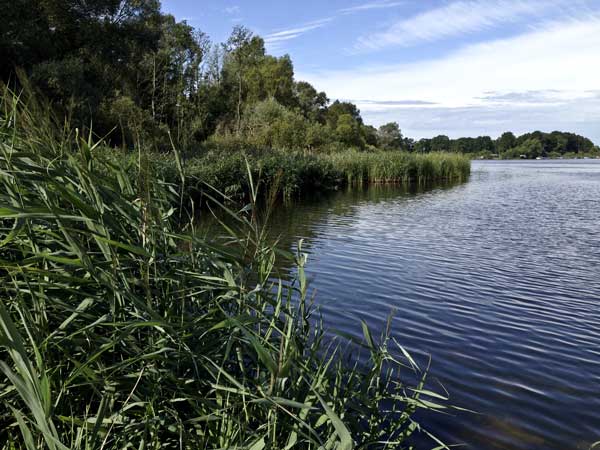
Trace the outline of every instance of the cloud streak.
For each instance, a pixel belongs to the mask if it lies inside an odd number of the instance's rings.
[[[299,37],[306,33],[323,27],[334,20],[332,17],[311,22],[292,28],[278,31],[273,33],[267,34],[264,38],[266,44],[277,44],[286,41],[298,38]]]
[[[307,33],[321,28],[333,22],[341,16],[360,12],[370,10],[390,8],[405,4],[405,1],[385,0],[377,0],[338,10],[336,15],[318,20],[313,21],[287,29],[280,30],[266,35],[264,38],[266,43],[272,50],[279,49],[284,42],[298,38]]]
[[[428,101],[418,100],[371,100],[349,99],[344,99],[345,101],[349,101],[360,105],[368,107],[387,108],[406,107],[415,106],[430,106],[437,105],[437,103]]]
[[[351,7],[340,9],[339,12],[343,14],[348,14],[371,10],[392,8],[398,6],[404,5],[407,2],[403,1],[391,1],[374,1],[365,3]]]
[[[516,23],[526,19],[546,14],[553,8],[566,4],[566,0],[458,0],[437,8],[431,9],[409,18],[394,23],[383,31],[360,37],[353,48],[357,51],[379,50],[386,47],[395,46],[409,47],[426,42],[432,42],[462,35],[484,31],[497,27],[503,24]]]
[[[240,6],[235,5],[235,6],[226,7],[224,10],[225,13],[229,15],[237,15],[241,13],[241,9]]]
[[[564,92],[554,89],[548,89],[546,90],[532,90],[520,92],[501,92],[495,91],[485,92],[483,96],[477,98],[490,103],[504,104],[523,105],[554,104],[560,104],[567,100]]]

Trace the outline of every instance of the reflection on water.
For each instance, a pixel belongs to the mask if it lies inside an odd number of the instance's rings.
[[[600,437],[600,271],[600,164],[592,161],[475,162],[469,183],[413,193],[391,186],[377,186],[367,190],[340,192],[284,208],[277,208],[270,222],[271,233],[281,236],[283,244],[292,248],[299,238],[305,238],[309,257],[308,272],[328,325],[359,336],[358,318],[365,319],[374,330],[381,330],[392,308],[398,311],[394,320],[394,337],[423,360],[432,355],[431,380],[439,380],[451,394],[452,402],[481,414],[431,415],[422,418],[446,443],[466,443],[469,449],[585,449]]]
[[[379,184],[362,188],[348,188],[344,190],[321,193],[317,193],[285,207],[281,205],[272,208],[267,225],[272,239],[277,239],[283,248],[292,248],[300,238],[305,239],[303,250],[310,250],[316,243],[320,228],[326,225],[332,219],[339,232],[344,223],[351,224],[355,215],[361,211],[361,207],[365,204],[378,204],[403,198],[407,199],[427,193],[446,191],[460,185],[460,183],[446,183],[442,184],[404,186],[400,184]]]

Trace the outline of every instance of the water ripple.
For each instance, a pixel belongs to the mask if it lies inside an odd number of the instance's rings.
[[[360,337],[359,317],[379,332],[392,310],[398,310],[394,318],[395,337],[424,361],[432,355],[431,379],[438,380],[451,394],[454,403],[478,412],[445,417],[425,415],[421,418],[449,444],[464,443],[468,449],[549,449],[586,448],[600,437],[600,280],[598,276],[600,264],[600,164],[595,162],[476,162],[470,183],[422,193],[406,193],[394,188],[377,188],[361,196],[361,192],[341,193],[323,202],[298,205],[275,214],[273,229],[285,234],[291,247],[296,238],[306,238],[310,255],[308,272],[329,325]]]

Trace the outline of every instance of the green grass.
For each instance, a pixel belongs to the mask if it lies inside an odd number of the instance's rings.
[[[305,254],[291,254],[267,243],[251,214],[258,194],[250,181],[250,205],[238,213],[223,208],[236,225],[224,227],[221,233],[201,237],[183,215],[181,185],[168,183],[149,172],[142,153],[134,168],[112,163],[96,144],[54,124],[45,110],[25,105],[7,92],[0,117],[0,397],[0,449],[253,449],[372,449],[405,448],[412,433],[424,430],[413,420],[416,409],[445,410],[443,397],[424,389],[425,374],[385,329],[376,338],[363,322],[363,342],[325,338],[325,325],[312,305],[304,271]],[[282,282],[274,265],[275,257],[287,259],[298,268],[294,282]],[[420,380],[415,386],[404,385],[403,372]]]

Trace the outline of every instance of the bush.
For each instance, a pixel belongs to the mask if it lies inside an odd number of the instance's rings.
[[[244,137],[252,144],[259,147],[274,148],[281,150],[288,149],[299,149],[305,147],[307,142],[307,134],[308,122],[300,113],[286,108],[273,99],[269,99],[255,104],[249,107],[245,112],[242,127]]]

